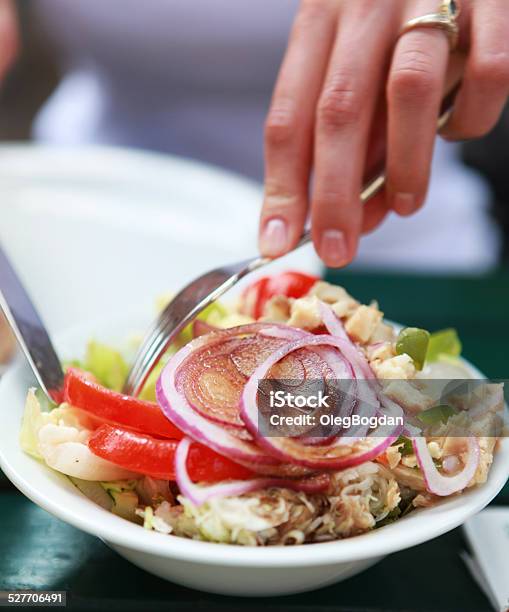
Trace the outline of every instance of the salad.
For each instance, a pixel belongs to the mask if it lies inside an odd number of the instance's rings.
[[[438,402],[430,381],[472,378],[471,372],[460,359],[461,345],[454,329],[432,333],[416,328],[397,329],[385,322],[377,303],[361,304],[340,287],[299,272],[289,272],[259,279],[249,285],[235,305],[212,304],[186,329],[153,371],[138,399],[120,393],[129,368],[125,355],[114,348],[92,341],[83,360],[66,364],[65,388],[59,405],[50,404],[37,389],[28,390],[20,438],[23,450],[67,477],[91,500],[121,517],[161,533],[206,541],[255,546],[300,544],[333,540],[362,534],[396,520],[419,507],[430,506],[446,496],[457,495],[486,481],[498,442],[499,429],[494,428],[504,407],[503,385],[487,383],[466,396],[452,394],[449,403]],[[363,408],[371,419],[383,417],[383,425],[359,424],[351,428],[335,424],[325,432],[285,430],[272,435],[262,431],[259,406],[261,382],[275,379],[295,381],[346,381],[350,392],[339,402],[338,415],[346,422]],[[465,433],[466,413],[475,414],[475,430]]]

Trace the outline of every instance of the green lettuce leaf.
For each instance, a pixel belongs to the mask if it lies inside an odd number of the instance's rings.
[[[433,333],[430,335],[428,348],[426,356],[426,361],[431,362],[437,361],[442,356],[457,357],[461,355],[462,345],[457,333],[455,329],[449,328]]]

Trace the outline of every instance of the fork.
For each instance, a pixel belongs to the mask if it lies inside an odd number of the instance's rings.
[[[176,295],[150,327],[137,352],[123,389],[124,394],[138,396],[150,374],[164,353],[182,330],[203,310],[233,287],[244,277],[270,263],[274,259],[257,256],[240,262],[214,269],[195,279]],[[385,183],[385,175],[383,171],[366,185],[360,195],[361,202],[364,204],[381,190]],[[447,110],[440,115],[438,122],[438,131],[445,125],[450,116],[452,108],[446,104]],[[311,242],[311,231],[307,230],[293,250]]]

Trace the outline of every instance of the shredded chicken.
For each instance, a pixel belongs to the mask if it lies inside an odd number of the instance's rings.
[[[360,534],[374,528],[378,522],[386,518],[400,503],[400,493],[398,483],[384,466],[369,462],[360,466],[335,473],[332,477],[329,489],[326,493],[313,495],[277,488],[255,492],[236,498],[215,499],[197,509],[185,498],[179,497],[180,505],[172,505],[166,500],[155,509],[154,515],[158,520],[149,526],[155,530],[195,539],[255,546],[296,544],[331,540]]]

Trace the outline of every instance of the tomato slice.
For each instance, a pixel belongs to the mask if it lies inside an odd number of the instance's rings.
[[[292,271],[287,271],[272,277],[269,283],[268,292],[272,298],[275,295],[284,295],[293,298],[300,298],[306,295],[319,279],[318,277],[300,272]]]
[[[257,319],[261,317],[263,313],[263,306],[266,301],[265,295],[267,286],[270,280],[270,277],[261,277],[249,285],[243,292],[241,298],[241,311],[245,314],[253,317]]]
[[[105,424],[94,431],[89,440],[88,444],[92,453],[128,470],[153,477],[157,479],[175,480],[174,458],[178,441],[158,439],[151,436]],[[237,464],[199,443],[192,443],[187,461],[187,467],[191,480],[198,482],[216,482],[232,479],[247,479],[253,477],[253,473],[246,468]]]
[[[257,319],[263,315],[264,307],[268,300],[275,296],[280,295],[297,299],[305,296],[319,279],[318,277],[300,272],[292,271],[287,271],[271,277],[263,277],[258,279],[247,287],[242,294],[241,305],[242,311],[246,314],[252,316]]]
[[[90,375],[76,368],[69,368],[66,373],[64,387],[64,401],[103,421],[124,426],[142,432],[177,440],[183,438],[183,433],[167,419],[156,403],[140,400],[136,398],[112,391],[96,383]]]

